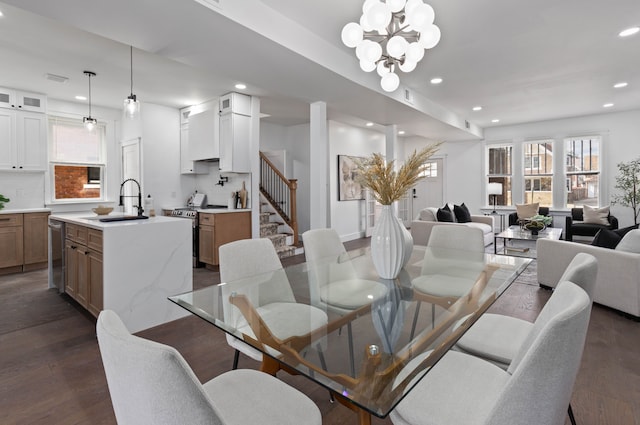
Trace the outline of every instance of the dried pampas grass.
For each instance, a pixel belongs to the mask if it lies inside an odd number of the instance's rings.
[[[374,194],[376,201],[383,205],[390,205],[394,202],[402,198],[407,191],[414,186],[423,178],[421,175],[427,168],[425,162],[437,152],[442,142],[437,142],[426,147],[419,151],[415,151],[410,155],[402,166],[398,172],[394,171],[394,160],[386,164],[384,157],[379,153],[375,153],[368,157],[357,161],[358,169],[357,181],[363,186],[370,189]]]

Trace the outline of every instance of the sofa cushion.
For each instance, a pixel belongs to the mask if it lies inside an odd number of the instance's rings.
[[[614,249],[619,243],[622,237],[614,231],[607,229],[600,229],[592,241],[591,245],[605,248]]]
[[[489,225],[484,223],[474,222],[469,222],[464,224],[466,225],[466,226],[479,229],[482,230],[483,234],[493,233],[493,227]]]
[[[609,206],[598,208],[592,207],[588,205],[583,205],[584,223],[587,224],[592,224],[609,225],[609,221],[608,219],[610,207]]]
[[[460,206],[456,205],[454,205],[454,212],[457,222],[462,223],[467,223],[472,221],[470,212],[467,207],[463,202]]]
[[[615,249],[621,251],[640,254],[640,230],[635,229],[628,232],[621,240]]]
[[[529,218],[533,216],[538,214],[539,203],[532,203],[530,204],[516,204],[516,209],[517,215],[520,220]]]
[[[420,211],[419,216],[419,220],[426,221],[437,221],[437,217],[436,216],[437,212],[437,208],[425,208]]]
[[[444,205],[443,208],[438,209],[437,212],[437,221],[440,222],[455,222],[455,218],[453,213],[450,209],[448,205]]]

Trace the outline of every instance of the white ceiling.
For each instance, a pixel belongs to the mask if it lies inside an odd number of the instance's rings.
[[[129,92],[129,44],[134,46],[134,91],[141,101],[177,107],[201,102],[234,90],[233,85],[240,80],[248,85],[246,92],[261,97],[263,111],[271,122],[290,125],[308,121],[309,102],[327,101],[330,118],[359,125],[371,120],[380,125],[397,124],[399,129],[431,139],[458,140],[480,139],[485,127],[640,108],[640,34],[623,39],[617,36],[621,29],[640,24],[640,3],[636,0],[544,0],[533,2],[506,0],[465,1],[430,0],[443,35],[440,44],[428,52],[413,73],[401,75],[401,89],[389,95],[380,90],[377,75],[361,72],[352,51],[340,43],[340,32],[345,23],[358,20],[363,0],[107,0],[6,0],[0,4],[0,56],[3,62],[0,85],[47,93],[52,98],[73,101],[76,94],[87,94],[87,78],[82,74],[85,69],[99,74],[92,81],[92,104],[119,108]],[[70,78],[66,84],[54,83],[44,78],[46,72]],[[428,81],[437,75],[445,81],[436,87]],[[406,88],[414,97],[412,105],[403,99]],[[614,82],[628,81],[627,88],[613,89]],[[481,105],[483,111],[473,112],[471,107]],[[603,103],[614,103],[613,108],[603,109]]]

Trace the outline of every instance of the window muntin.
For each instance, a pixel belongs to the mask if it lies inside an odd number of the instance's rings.
[[[425,162],[423,171],[421,171],[420,176],[426,178],[433,178],[438,177],[438,170],[437,161],[434,161],[430,162]]]
[[[538,203],[542,206],[551,206],[553,202],[553,143],[549,140],[523,143],[524,167],[523,173],[524,178],[525,203]]]
[[[568,208],[578,207],[583,205],[598,206],[600,193],[599,189],[600,183],[600,137],[575,137],[564,139],[565,154],[566,192],[567,190],[566,203]]]
[[[498,183],[502,184],[502,194],[495,197],[496,205],[512,205],[512,162],[513,148],[511,144],[495,145],[488,146],[487,153],[488,169],[487,183]],[[494,195],[489,195],[487,201],[489,205],[493,205]]]
[[[99,124],[91,133],[85,129],[81,120],[61,117],[51,116],[49,123],[51,185],[52,201],[73,201],[100,200],[104,199],[105,166],[104,162],[105,140],[106,127]]]

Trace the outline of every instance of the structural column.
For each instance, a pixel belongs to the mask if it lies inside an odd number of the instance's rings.
[[[310,229],[323,228],[327,228],[331,226],[329,208],[330,208],[329,195],[329,153],[328,126],[325,102],[315,102],[310,105],[310,156],[309,160],[310,174],[310,203],[309,207],[310,221]]]

